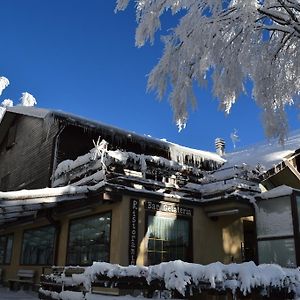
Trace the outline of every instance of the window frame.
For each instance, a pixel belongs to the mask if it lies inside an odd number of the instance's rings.
[[[145,238],[148,230],[149,216],[156,216],[158,212],[161,216],[172,219],[179,220],[177,219],[187,220],[189,225],[189,231],[188,235],[189,239],[189,245],[187,251],[187,259],[184,261],[192,263],[193,261],[193,216],[187,216],[164,212],[157,211],[145,210],[145,222],[144,226],[145,226],[144,234]],[[145,265],[149,265],[148,258],[148,242],[147,240],[147,244],[145,247]]]
[[[69,248],[70,236],[71,223],[75,221],[75,222],[78,221],[85,219],[91,218],[104,215],[106,214],[110,214],[110,228],[109,237],[108,250],[109,248],[108,257],[108,261],[106,262],[110,262],[111,254],[111,247],[112,227],[112,217],[113,215],[112,210],[106,210],[108,211],[99,212],[89,215],[77,217],[75,218],[69,219],[68,224],[68,234],[66,248],[66,254],[65,259],[66,265],[70,265],[68,256],[69,252],[68,253]],[[91,263],[84,264],[80,264],[76,263],[76,265],[83,266],[89,266],[90,264]]]
[[[3,259],[3,263],[1,264],[0,262],[0,265],[10,265],[12,260],[13,251],[14,245],[14,233],[8,233],[10,234],[6,234],[0,235],[0,238],[5,237],[6,237],[4,252]],[[11,235],[12,239],[12,245],[10,258],[9,262],[6,262],[7,252],[7,247],[8,239]]]
[[[41,226],[32,228],[24,229],[22,235],[21,251],[20,252],[19,264],[22,266],[50,266],[54,264],[55,260],[56,251],[57,251],[56,247],[58,242],[57,243],[57,239],[58,231],[56,226],[52,224],[49,224]],[[32,264],[23,263],[22,259],[23,257],[23,250],[24,240],[24,236],[26,232],[31,231],[37,230],[42,228],[46,228],[47,227],[53,227],[54,229],[53,248],[52,258],[52,262],[49,264]]]
[[[292,194],[291,196],[290,194],[291,204],[293,227],[294,235],[293,235],[295,247],[295,251],[296,261],[297,266],[299,266],[300,264],[300,230],[299,225],[300,221],[299,218],[297,200],[297,196],[299,196],[300,198],[300,193],[294,190]]]

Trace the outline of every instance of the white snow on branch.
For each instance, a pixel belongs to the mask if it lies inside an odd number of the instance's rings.
[[[23,92],[21,97],[20,99],[21,103],[19,103],[23,106],[33,106],[37,104],[37,102],[35,98],[31,94],[27,92]]]
[[[1,106],[6,107],[12,107],[13,105],[13,101],[9,99],[6,99],[2,101]]]
[[[9,81],[7,78],[2,76],[1,78],[0,76],[0,95],[2,95],[3,90],[8,86],[10,82]]]
[[[7,106],[8,107],[12,107],[13,105],[13,101],[9,99],[5,99],[4,102],[3,100],[0,106],[0,124],[6,111]]]
[[[246,94],[246,86],[249,79],[253,82],[252,96],[263,112],[263,122],[267,138],[273,137],[283,143],[288,129],[286,111],[286,107],[292,105],[299,98],[300,84],[300,9],[299,0],[280,1],[274,0],[233,0],[229,1],[211,0],[158,0],[154,1],[144,0],[131,1],[135,3],[137,26],[135,40],[138,47],[144,46],[146,42],[154,43],[155,34],[162,28],[163,15],[170,11],[174,14],[179,12],[177,26],[167,31],[167,35],[162,38],[164,45],[164,50],[158,63],[149,74],[147,89],[156,91],[159,100],[168,94],[174,117],[179,129],[183,129],[187,121],[190,108],[194,108],[196,104],[194,88],[196,82],[202,87],[207,86],[207,82],[210,76],[213,83],[212,89],[214,96],[220,101],[220,107],[225,113],[229,113],[231,108],[237,101],[242,94]],[[124,10],[128,5],[129,0],[117,0],[116,10]]]

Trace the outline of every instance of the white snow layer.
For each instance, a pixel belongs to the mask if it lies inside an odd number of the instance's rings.
[[[38,298],[38,296],[36,292],[30,291],[26,291],[22,290],[18,291],[12,291],[7,288],[1,287],[0,288],[0,299],[3,300],[37,300]]]
[[[71,186],[63,186],[65,187],[53,188],[47,188],[31,190],[25,190],[6,192],[0,192],[0,200],[18,200],[34,198],[39,198],[55,196],[59,196],[69,194],[74,194],[85,193],[89,192],[88,187],[84,186],[79,187]]]
[[[271,190],[260,194],[259,197],[263,199],[270,199],[285,196],[291,195],[295,189],[294,189],[290,187],[285,185],[281,185],[281,186],[275,188]]]
[[[97,275],[103,275],[110,278],[131,277],[145,278],[150,286],[152,280],[157,280],[164,281],[166,289],[172,290],[176,290],[185,296],[188,286],[193,286],[198,287],[202,284],[208,285],[208,288],[222,290],[227,288],[231,289],[234,295],[237,288],[245,295],[251,293],[252,289],[258,288],[265,290],[270,287],[279,288],[277,289],[287,288],[291,291],[296,291],[300,284],[300,271],[296,269],[283,268],[275,264],[262,264],[257,266],[252,262],[247,262],[239,264],[231,264],[225,265],[219,262],[212,263],[208,265],[204,265],[189,263],[178,260],[177,261],[165,262],[158,265],[150,266],[132,266],[124,267],[119,265],[102,262],[94,262],[92,266],[85,268],[84,274],[72,274],[72,285],[76,285],[83,284],[86,290],[89,291],[93,282],[97,279]],[[71,283],[69,278],[63,276],[56,279],[59,281],[67,280],[68,286]],[[87,299],[78,295],[79,299]],[[70,298],[61,298],[65,300]]]
[[[246,149],[230,153],[225,154],[224,158],[227,160],[226,166],[239,165],[246,164],[254,167],[258,165],[263,167],[267,170],[273,167],[285,159],[288,155],[293,154],[296,150],[300,148],[300,129],[295,131],[291,132],[289,136],[284,145],[279,144],[277,140],[272,141],[268,143],[260,143]]]
[[[102,163],[98,166],[96,163],[92,168],[104,167],[108,166],[111,162],[113,160],[125,166],[128,160],[128,159],[132,159],[136,163],[140,164],[140,168],[141,172],[145,172],[147,167],[147,162],[152,162],[163,167],[177,171],[189,170],[195,173],[199,174],[200,171],[198,169],[188,166],[183,163],[179,163],[173,160],[169,160],[162,157],[146,155],[142,154],[136,154],[136,153],[117,150],[113,151],[107,149],[107,143],[103,139],[100,144],[95,146],[90,152],[73,160],[66,160],[60,163],[57,167],[54,174],[54,179],[58,179],[61,175],[77,168],[88,164],[91,162],[98,160]],[[178,156],[176,160],[180,160]]]

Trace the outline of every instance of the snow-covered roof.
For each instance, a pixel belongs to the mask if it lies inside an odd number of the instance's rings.
[[[23,115],[44,119],[47,115],[51,113],[51,111],[47,109],[44,109],[31,106],[20,106],[22,105],[18,106],[7,107],[7,112],[10,112]]]
[[[279,197],[287,196],[292,194],[295,189],[294,189],[290,187],[285,185],[282,185],[273,189],[260,194],[259,197],[259,198],[264,199],[271,199]]]
[[[77,126],[86,127],[97,130],[98,129],[105,130],[115,136],[121,136],[127,139],[136,141],[139,143],[148,143],[154,145],[160,149],[164,149],[169,152],[171,159],[178,162],[183,163],[187,156],[196,163],[200,163],[204,161],[210,162],[215,165],[212,169],[223,164],[226,161],[216,153],[191,148],[172,143],[163,139],[159,139],[144,135],[140,135],[133,132],[121,129],[117,127],[106,124],[69,113],[56,110],[52,110],[33,107],[17,106],[12,107],[8,107],[7,112],[15,113],[33,117],[51,120],[51,119],[56,120],[58,119]]]
[[[73,186],[63,186],[65,187],[53,188],[48,188],[32,190],[25,190],[6,192],[0,192],[0,225],[7,222],[11,222],[16,221],[20,218],[34,216],[39,210],[44,209],[50,208],[56,206],[60,202],[82,199],[88,198],[87,197],[88,192],[93,189],[93,187],[79,186],[81,187]]]
[[[227,153],[224,157],[227,161],[225,165],[228,166],[239,165],[246,164],[250,166],[255,167],[259,165],[265,169],[266,171],[272,168],[284,160],[290,155],[294,153],[298,149],[300,149],[300,130],[297,130],[290,133],[288,139],[286,140],[284,145],[279,144],[277,140],[266,142],[256,144],[245,149],[230,153]]]

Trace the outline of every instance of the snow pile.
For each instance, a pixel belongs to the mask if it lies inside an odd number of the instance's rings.
[[[85,268],[84,274],[72,274],[73,285],[78,285],[83,284],[86,290],[90,292],[93,282],[97,281],[97,276],[115,279],[126,277],[135,277],[143,279],[150,285],[155,279],[163,283],[167,290],[175,290],[184,295],[193,288],[201,291],[201,289],[215,289],[219,291],[230,289],[234,295],[238,289],[244,295],[251,293],[253,289],[260,289],[263,293],[267,292],[269,288],[280,289],[286,289],[290,292],[295,292],[300,284],[300,270],[283,268],[278,265],[272,264],[264,264],[256,266],[253,262],[247,262],[240,264],[231,264],[227,265],[217,262],[207,265],[193,264],[178,260],[147,267],[143,266],[133,266],[123,267],[119,265],[100,262],[94,262],[92,266]],[[57,281],[64,280],[61,276]]]

